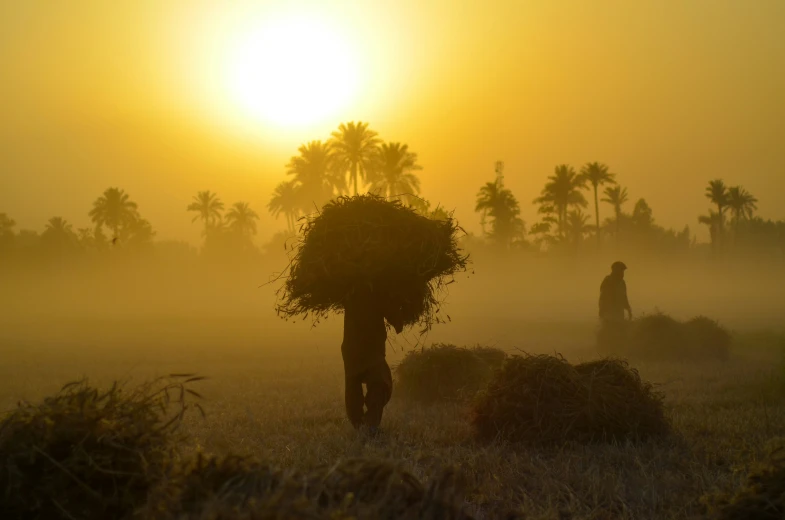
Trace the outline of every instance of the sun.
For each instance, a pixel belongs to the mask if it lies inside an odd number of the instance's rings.
[[[268,21],[238,39],[230,52],[227,77],[231,99],[245,114],[272,124],[287,127],[300,127],[320,122],[335,116],[351,102],[358,89],[357,65],[351,48],[338,32],[318,20],[292,16]]]

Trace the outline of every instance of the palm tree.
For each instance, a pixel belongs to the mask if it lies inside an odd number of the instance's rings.
[[[5,213],[0,213],[0,237],[13,234],[13,229],[17,223],[12,219]]]
[[[757,207],[757,199],[741,186],[728,187],[727,196],[727,205],[732,211],[734,224],[736,224],[743,219],[751,219]]]
[[[564,239],[567,214],[569,207],[582,208],[587,206],[587,202],[580,190],[585,187],[586,180],[575,172],[571,166],[564,164],[556,167],[553,175],[548,177],[548,181],[542,191],[540,196],[534,202],[541,205],[540,212],[548,214],[555,213],[560,235]]]
[[[574,245],[576,245],[583,241],[584,236],[592,230],[592,226],[587,224],[590,219],[589,215],[584,214],[581,209],[568,211],[566,222],[567,233]]]
[[[724,210],[728,203],[728,195],[726,186],[721,179],[717,179],[710,181],[705,191],[705,195],[711,202],[717,206],[718,212],[719,224],[717,242],[721,249],[724,237]]]
[[[192,220],[192,223],[200,219],[203,221],[205,228],[204,234],[208,228],[215,225],[222,220],[221,212],[224,208],[223,202],[218,198],[217,194],[207,190],[205,191],[199,191],[193,198],[193,202],[187,206],[187,211],[198,213]]]
[[[713,250],[717,249],[719,240],[719,236],[721,225],[721,218],[719,213],[710,210],[708,215],[703,215],[699,216],[698,221],[701,224],[707,225],[709,228],[711,244]]]
[[[270,213],[277,218],[283,213],[287,223],[287,230],[293,233],[295,220],[299,214],[299,205],[300,201],[299,192],[299,188],[295,181],[281,182],[276,188],[267,206]]]
[[[141,247],[148,246],[152,241],[156,233],[147,219],[138,218],[128,227],[127,234],[128,234],[127,243],[133,247]]]
[[[334,191],[341,193],[345,188],[345,180],[342,174],[338,173],[331,144],[320,141],[312,141],[302,145],[298,149],[299,155],[293,156],[286,166],[287,174],[294,176],[294,181],[300,185],[298,190],[299,204],[301,209],[306,212],[312,211],[315,205],[317,210],[332,197]]]
[[[248,203],[244,202],[236,202],[229,210],[226,215],[226,219],[228,228],[239,236],[249,238],[257,233],[257,226],[256,222],[259,218],[258,214],[250,208]]]
[[[598,187],[607,184],[616,184],[615,178],[615,174],[609,173],[607,165],[596,162],[588,163],[581,169],[581,176],[592,186],[594,195],[595,209],[596,236],[599,245],[601,244],[600,229],[599,204],[598,195]]]
[[[524,224],[520,217],[520,208],[517,200],[510,190],[504,187],[499,178],[494,182],[488,182],[482,187],[477,195],[475,211],[485,213],[492,218],[490,237],[496,240],[501,244],[508,246],[517,238],[523,235]]]
[[[606,187],[604,192],[605,196],[601,201],[608,203],[613,207],[615,216],[615,225],[616,229],[615,233],[618,241],[620,226],[623,210],[623,206],[628,200],[628,193],[626,188],[617,185],[612,187]]]
[[[51,217],[48,221],[44,231],[41,236],[44,241],[57,247],[62,247],[74,244],[76,237],[71,224],[61,217]]]
[[[137,206],[123,190],[116,188],[109,188],[94,202],[93,208],[88,214],[97,227],[106,226],[113,231],[115,239],[119,237],[121,229],[129,225],[138,217]]]
[[[358,177],[364,179],[367,172],[370,168],[380,142],[376,132],[368,129],[368,123],[359,122],[341,123],[337,131],[333,131],[331,141],[338,164],[344,173],[348,170],[349,178],[354,190],[354,195],[358,195]]]
[[[399,143],[383,143],[377,152],[371,165],[371,169],[367,172],[370,183],[370,191],[386,197],[397,197],[411,204],[420,192],[420,182],[414,172],[423,169],[417,162],[417,154],[408,151],[408,145]]]

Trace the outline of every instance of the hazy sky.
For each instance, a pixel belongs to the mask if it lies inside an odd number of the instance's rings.
[[[230,2],[136,0],[57,2],[0,2],[0,212],[7,212],[24,228],[42,229],[47,218],[58,214],[82,228],[93,200],[109,185],[126,189],[163,238],[198,239],[198,230],[184,210],[196,190],[216,190],[227,203],[245,199],[263,216],[262,236],[285,225],[266,216],[265,205],[274,186],[285,178],[283,166],[303,141],[325,138],[340,121],[364,119],[386,139],[406,142],[420,155],[423,196],[453,209],[470,230],[479,228],[471,207],[480,184],[493,179],[494,160],[505,160],[507,184],[521,201],[525,221],[537,219],[532,202],[557,163],[606,162],[633,198],[646,197],[661,225],[697,228],[696,218],[709,207],[702,190],[711,177],[742,185],[758,197],[762,216],[785,219],[785,0],[427,1]],[[245,37],[281,20],[308,19],[336,35],[346,52],[339,57],[326,40],[296,33],[276,47],[285,55],[293,45],[310,53],[297,59],[298,90],[317,96],[351,91],[350,101],[312,122],[287,124],[255,116],[232,89],[230,65],[243,52]],[[263,77],[262,86],[279,85],[287,78]],[[340,62],[351,66],[352,76],[336,65]]]

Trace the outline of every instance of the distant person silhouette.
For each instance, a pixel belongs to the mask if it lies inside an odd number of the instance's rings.
[[[384,408],[391,398],[392,390],[392,376],[390,368],[386,361],[386,346],[387,334],[385,319],[400,333],[404,327],[399,306],[397,309],[379,295],[367,290],[354,293],[345,303],[344,334],[341,348],[345,372],[345,400],[347,415],[352,425],[357,429],[364,427],[372,434],[377,434]],[[363,391],[363,384],[367,385],[365,395]]]
[[[600,318],[604,321],[614,321],[616,322],[624,320],[624,312],[627,311],[630,320],[632,317],[632,311],[628,299],[626,283],[624,277],[627,267],[623,262],[617,261],[611,265],[611,273],[604,278],[600,288],[599,312]]]
[[[626,335],[625,310],[628,314],[628,318],[632,320],[632,311],[629,303],[624,275],[627,268],[623,262],[617,261],[611,265],[611,273],[605,277],[600,287],[599,312],[600,322],[599,342],[611,351],[618,352],[623,348]]]

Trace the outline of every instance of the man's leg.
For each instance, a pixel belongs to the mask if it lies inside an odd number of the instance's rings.
[[[379,427],[382,417],[384,408],[391,398],[392,388],[392,375],[389,365],[384,361],[373,367],[366,372],[365,382],[367,387],[367,393],[365,397],[365,403],[367,410],[364,417],[364,424],[370,428],[375,429]]]
[[[358,428],[363,424],[364,406],[364,402],[362,382],[362,376],[345,374],[345,403],[347,415],[354,428]]]

